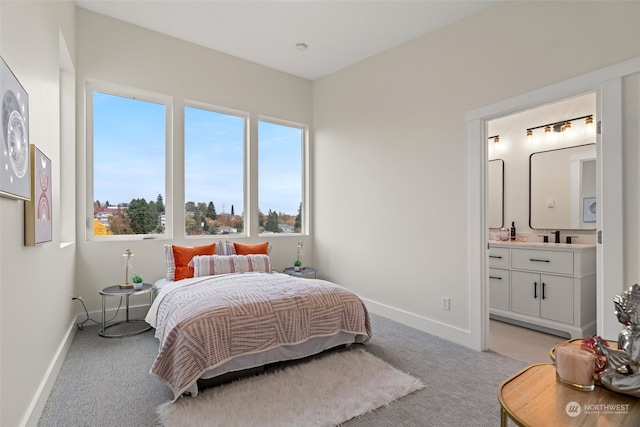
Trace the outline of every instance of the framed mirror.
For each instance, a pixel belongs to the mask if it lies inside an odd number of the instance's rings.
[[[487,221],[489,228],[500,228],[504,226],[504,161],[501,159],[496,159],[488,161],[488,178],[487,187],[488,191],[487,210],[488,214]]]
[[[532,153],[529,158],[530,174],[529,222],[532,229],[593,230],[596,225],[596,148],[595,144],[583,145],[548,151]]]

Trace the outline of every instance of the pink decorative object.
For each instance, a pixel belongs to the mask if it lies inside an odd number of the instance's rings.
[[[607,359],[605,355],[599,354],[596,348],[596,337],[588,336],[583,339],[580,348],[586,351],[588,351],[594,354],[594,371],[597,375],[605,369],[607,364]],[[603,342],[606,347],[610,347],[607,341],[598,336],[602,343]]]
[[[556,369],[558,379],[564,383],[574,388],[581,390],[590,391],[594,389],[594,354],[590,352],[571,345],[562,344],[555,347]]]

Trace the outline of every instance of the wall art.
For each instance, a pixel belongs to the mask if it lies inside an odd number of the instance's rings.
[[[5,62],[0,57],[0,95],[2,99],[2,106],[1,129],[2,135],[0,143],[2,147],[0,154],[0,195],[17,199],[27,200],[31,198],[29,147],[28,116],[28,94]]]
[[[595,197],[589,197],[583,199],[583,222],[596,222],[596,213],[597,215],[596,209],[597,205]]]
[[[52,240],[52,167],[51,160],[32,144],[30,151],[30,157],[31,169],[33,173],[31,190],[33,195],[31,200],[25,202],[25,245],[32,246]]]

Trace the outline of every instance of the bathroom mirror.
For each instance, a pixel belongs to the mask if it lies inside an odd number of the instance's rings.
[[[496,159],[488,161],[488,180],[487,184],[488,194],[487,206],[488,216],[487,220],[489,228],[501,228],[504,224],[504,161],[501,159]]]
[[[529,221],[531,229],[595,230],[596,210],[596,152],[595,143],[567,148],[534,153],[530,155],[530,195],[529,204],[530,212]]]

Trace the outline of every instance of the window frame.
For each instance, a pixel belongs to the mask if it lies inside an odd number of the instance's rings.
[[[174,225],[173,214],[173,149],[173,97],[168,95],[105,82],[91,79],[87,79],[85,86],[85,137],[86,195],[85,211],[87,216],[86,231],[86,241],[132,241],[148,239],[169,240],[173,238]],[[93,232],[94,182],[94,169],[93,98],[94,92],[164,105],[165,111],[165,191],[164,199],[165,209],[165,230],[163,234],[135,234],[96,236]]]
[[[183,128],[182,138],[183,144],[183,177],[182,181],[183,185],[183,202],[181,208],[184,217],[185,212],[186,196],[186,145],[186,118],[185,111],[186,107],[199,109],[215,113],[229,115],[244,119],[243,134],[243,170],[242,174],[243,180],[243,195],[244,230],[242,233],[223,235],[187,235],[184,218],[182,222],[182,238],[187,240],[218,239],[223,239],[248,237],[252,234],[250,230],[250,187],[249,183],[251,174],[249,157],[251,156],[250,141],[250,114],[247,112],[189,99],[184,101],[182,110]]]
[[[301,191],[301,229],[299,233],[271,233],[257,232],[258,236],[262,237],[285,236],[308,236],[310,233],[310,218],[309,214],[310,210],[310,182],[309,137],[309,126],[301,123],[285,120],[263,115],[259,115],[256,122],[256,130],[261,122],[294,128],[301,130]],[[256,196],[257,205],[253,210],[256,217],[260,209],[259,192],[259,188],[260,184],[259,179],[259,143],[260,137],[259,132],[256,132],[257,136],[256,141],[256,162],[257,166],[256,173],[256,187],[258,190]]]

